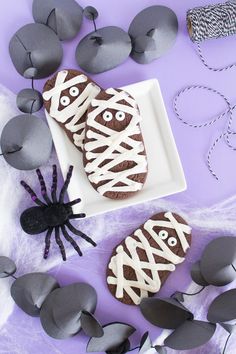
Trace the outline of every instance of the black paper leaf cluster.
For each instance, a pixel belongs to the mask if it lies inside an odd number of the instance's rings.
[[[155,298],[147,298],[142,300],[140,307],[142,314],[150,323],[161,328],[174,330],[164,341],[164,347],[179,350],[188,350],[196,348],[208,342],[214,334],[216,329],[216,324],[220,325],[228,332],[230,336],[236,327],[232,322],[236,320],[236,289],[229,290],[218,296],[210,305],[207,318],[209,322],[195,320],[193,315],[182,303],[184,300],[184,295],[195,295],[202,291],[207,285],[223,286],[232,282],[236,277],[236,272],[235,268],[236,260],[236,237],[220,237],[210,242],[204,250],[200,260],[193,265],[191,273],[193,279],[197,284],[202,286],[202,289],[194,294],[190,294],[177,292],[170,298],[165,298],[161,299]]]

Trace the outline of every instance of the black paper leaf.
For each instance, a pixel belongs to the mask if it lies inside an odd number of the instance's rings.
[[[220,323],[219,323],[221,327],[222,327],[230,334],[234,333],[236,330],[236,324]]]
[[[15,280],[11,288],[11,295],[17,305],[25,312],[29,315],[35,317],[39,316],[40,310],[45,300],[50,293],[57,288],[59,288],[59,285],[55,279],[55,278],[50,275],[43,273],[29,273]]]
[[[119,27],[112,26],[108,26],[97,30],[88,34],[88,35],[81,40],[77,47],[76,52],[76,59],[78,64],[84,71],[95,74],[107,71],[114,68],[122,63],[129,57],[131,50],[131,40],[128,34]]]
[[[124,345],[127,346],[127,343],[125,343],[127,340],[135,331],[133,327],[129,325],[124,323],[119,323],[118,322],[114,323],[108,324],[103,327],[104,334],[101,338],[96,338],[92,337],[89,341],[87,347],[87,352],[106,352],[110,354],[115,354],[117,350],[119,354],[121,349],[124,350]]]
[[[152,347],[152,343],[150,338],[149,336],[149,332],[147,332],[142,336],[140,344],[139,354],[145,354],[147,350],[148,350]]]
[[[231,289],[221,294],[217,297],[214,299],[209,308],[208,311],[207,319],[211,322],[215,323],[224,322],[222,323],[227,322],[232,320],[236,320],[236,289]]]
[[[31,113],[39,111],[42,108],[43,104],[43,99],[41,94],[39,91],[31,89],[24,89],[20,91],[17,96],[17,106],[19,110],[25,113]]]
[[[0,256],[0,278],[4,278],[8,277],[12,275],[16,272],[16,266],[14,262],[9,258],[4,256]]]
[[[129,352],[130,350],[130,343],[128,339],[120,346],[121,347],[115,348],[116,349],[110,351],[106,351],[106,354],[125,354]]]
[[[90,20],[94,20],[97,19],[98,15],[98,13],[97,9],[91,6],[87,6],[83,11],[85,17]]]
[[[25,77],[39,79],[46,78],[56,71],[61,64],[63,53],[62,47],[58,37],[50,28],[42,24],[36,23],[32,23],[24,26],[15,33],[12,38],[9,45],[9,50],[12,61],[19,74]],[[39,1],[42,3],[46,3],[49,1]]]
[[[81,315],[81,326],[86,335],[92,337],[102,337],[104,333],[102,326],[100,324],[92,314],[86,311],[83,311]]]
[[[204,279],[204,278],[201,272],[200,260],[199,262],[194,263],[191,269],[191,276],[193,281],[197,284],[202,286],[206,286],[210,284]]]
[[[167,351],[165,347],[157,345],[157,346],[154,347],[157,353],[160,354],[167,354]]]
[[[62,41],[72,39],[78,34],[82,23],[83,15],[83,11],[80,5],[74,0],[48,0],[44,1],[40,0],[34,0],[33,5],[33,15],[36,22],[44,24],[50,27],[58,36]]]
[[[200,267],[202,275],[207,282],[212,285],[219,286],[224,286],[232,282],[236,277],[235,267],[236,263],[236,237],[220,237],[210,242],[205,249],[201,258],[200,263]]]
[[[167,329],[174,329],[181,325],[184,322],[189,319],[193,319],[193,314],[181,304],[176,300],[172,298],[159,299],[155,298],[144,298],[140,304],[140,308],[143,315],[150,323],[159,327]]]
[[[27,114],[23,114],[10,119],[1,132],[1,150],[4,155],[5,160],[13,167],[20,170],[32,170],[39,167],[43,164],[47,162],[50,156],[52,148],[52,137],[48,126],[43,120],[33,115]],[[9,153],[9,152],[18,150],[14,153]],[[15,149],[17,145],[18,149]]]
[[[76,283],[56,290],[49,295],[42,307],[40,315],[41,324],[48,335],[54,338],[59,339],[68,338],[77,334],[81,329],[81,319],[82,311],[86,311],[92,313],[95,311],[97,302],[97,297],[95,289],[88,284],[82,283]]]
[[[178,21],[176,15],[171,9],[164,6],[152,6],[146,8],[136,15],[131,24],[128,31],[133,43],[133,49],[130,56],[137,62],[141,64],[147,64],[165,54],[174,44],[178,30]]]
[[[217,325],[208,322],[193,320],[191,321],[187,320],[181,325],[171,334],[164,340],[164,345],[172,349],[179,350],[188,350],[196,348],[206,343],[211,339],[214,334]]]

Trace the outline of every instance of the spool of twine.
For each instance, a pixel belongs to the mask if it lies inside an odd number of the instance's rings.
[[[201,42],[211,39],[214,39],[226,37],[236,34],[236,0],[231,0],[224,3],[217,4],[194,8],[187,11],[187,27],[190,38],[197,45],[198,51],[199,56],[205,66],[209,69],[215,71],[221,71],[229,69],[236,66],[236,63],[231,64],[222,68],[214,68],[208,65],[202,53],[200,45]]]

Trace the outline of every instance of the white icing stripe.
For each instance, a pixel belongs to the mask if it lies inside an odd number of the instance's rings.
[[[128,253],[124,251],[123,245],[119,245],[116,250],[116,255],[113,256],[109,264],[109,269],[111,269],[114,276],[107,277],[107,284],[116,285],[116,296],[119,300],[124,297],[124,291],[128,294],[131,299],[136,305],[140,303],[142,298],[147,297],[149,293],[155,293],[159,291],[161,286],[161,282],[159,274],[160,271],[174,271],[176,265],[184,261],[184,258],[180,257],[171,251],[168,245],[154,230],[155,227],[163,227],[175,230],[183,250],[189,248],[189,245],[185,234],[191,234],[191,228],[187,225],[179,223],[175,218],[172,213],[169,212],[164,215],[169,220],[154,220],[150,219],[144,224],[144,228],[152,238],[157,243],[158,247],[151,247],[147,237],[143,233],[141,229],[136,230],[134,234],[138,240],[131,237],[126,238],[125,243]],[[134,270],[137,280],[126,279],[124,273],[124,266],[129,266]],[[145,251],[148,261],[141,261],[138,254],[138,249],[141,249]],[[159,256],[170,263],[155,263],[155,256]],[[150,270],[151,276],[147,275],[145,270]],[[135,289],[139,289],[140,295],[136,294]]]
[[[47,101],[51,99],[50,111],[49,113],[51,117],[55,119],[59,122],[65,124],[65,128],[70,131],[73,135],[74,144],[77,146],[82,147],[85,134],[84,130],[85,126],[85,123],[81,121],[91,102],[97,95],[101,90],[100,88],[93,83],[89,83],[86,87],[81,93],[78,90],[78,96],[70,105],[70,99],[68,95],[69,102],[67,106],[61,110],[59,110],[61,96],[63,91],[72,87],[88,81],[88,79],[85,75],[81,74],[74,77],[66,81],[68,71],[64,70],[59,72],[58,73],[55,82],[55,87],[43,93],[43,98]],[[66,122],[69,120],[67,124]]]
[[[133,175],[147,172],[147,160],[145,155],[139,155],[145,151],[143,141],[137,141],[132,138],[133,135],[141,134],[140,128],[139,124],[141,120],[135,100],[129,97],[127,93],[123,91],[119,92],[114,89],[109,89],[105,91],[113,96],[107,100],[100,100],[96,99],[92,100],[92,106],[96,108],[88,114],[87,123],[87,138],[93,140],[88,142],[84,146],[88,162],[85,167],[85,171],[89,174],[88,177],[91,183],[99,184],[98,183],[104,181],[106,182],[98,188],[98,192],[103,195],[108,191],[119,192],[134,192],[140,190],[144,184],[133,181],[129,177]],[[107,109],[113,109],[133,116],[128,126],[123,131],[118,132],[97,122],[95,118]],[[135,162],[135,166],[129,169],[119,172],[112,172],[112,168],[125,161],[131,161]],[[103,153],[93,152],[97,149],[106,147]],[[117,102],[123,100],[132,105],[132,107]],[[122,181],[122,186],[115,185]],[[121,146],[124,144],[128,145],[128,148]],[[95,132],[89,127],[96,129]]]

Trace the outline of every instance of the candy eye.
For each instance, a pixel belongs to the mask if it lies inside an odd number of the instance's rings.
[[[108,122],[112,120],[113,118],[113,116],[111,112],[107,111],[105,111],[103,115],[103,119]]]
[[[158,235],[159,235],[159,237],[163,240],[165,240],[168,236],[168,232],[165,230],[161,230]]]
[[[71,87],[69,91],[70,95],[73,97],[75,97],[79,95],[79,89],[75,86],[73,87]]]
[[[116,114],[116,119],[119,121],[123,121],[125,118],[125,113],[121,111],[118,111]]]
[[[177,241],[175,237],[170,237],[168,240],[168,245],[172,247],[176,246],[177,245]]]
[[[63,96],[62,98],[61,96],[60,102],[64,107],[68,106],[70,103],[70,98],[67,96]]]

